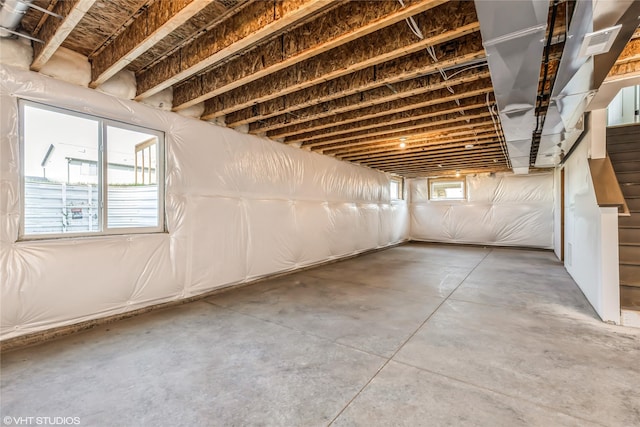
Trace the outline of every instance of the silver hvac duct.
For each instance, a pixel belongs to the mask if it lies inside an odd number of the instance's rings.
[[[536,126],[535,108],[537,97],[539,77],[549,10],[549,0],[524,0],[520,1],[476,0],[475,5],[480,24],[480,29],[487,57],[498,109],[510,159],[514,173],[527,174],[529,169],[532,134]]]
[[[26,11],[34,0],[4,0],[4,1],[0,10],[0,37],[9,37],[13,34],[9,31],[15,31]]]
[[[619,0],[615,1],[605,0],[577,0],[552,91],[535,163],[535,167],[552,167],[559,164],[563,153],[567,153],[583,131],[583,114],[611,68],[640,23],[640,2],[632,0]],[[608,34],[615,38],[607,52],[599,54],[589,53],[591,47],[593,52],[597,52],[595,43],[602,42]]]

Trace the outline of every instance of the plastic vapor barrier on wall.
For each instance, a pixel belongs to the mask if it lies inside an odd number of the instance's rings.
[[[1,137],[0,156],[0,217],[1,339],[116,314],[159,303],[189,297],[223,286],[297,268],[399,242],[407,238],[408,214],[404,201],[389,201],[389,178],[382,173],[175,114],[158,110],[8,66],[0,66]],[[18,241],[22,207],[18,107],[18,98],[26,99],[154,129],[165,132],[166,156],[166,233]]]
[[[554,198],[552,173],[522,175],[504,174],[466,176],[467,200],[429,200],[429,180],[425,179],[410,180],[411,239],[440,242],[547,248],[553,248],[553,202]]]

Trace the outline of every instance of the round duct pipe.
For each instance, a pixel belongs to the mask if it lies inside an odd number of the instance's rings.
[[[0,10],[0,37],[9,37],[13,34],[9,31],[13,31],[16,29],[29,6],[29,4],[33,2],[33,0],[4,0],[2,7]]]

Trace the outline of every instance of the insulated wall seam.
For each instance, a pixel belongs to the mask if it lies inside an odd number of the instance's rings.
[[[49,78],[40,74],[0,64],[0,143],[0,294],[0,339],[6,339],[57,327],[122,313],[159,303],[183,299],[222,287],[398,243],[407,239],[408,213],[406,202],[389,201],[389,177],[384,173],[231,130]],[[165,206],[167,233],[136,235],[121,235],[51,240],[17,241],[21,204],[17,98],[30,100],[165,132],[166,171]]]
[[[514,175],[510,173],[480,174],[466,177],[467,193],[467,200],[429,201],[428,179],[415,179],[410,181],[411,194],[409,207],[411,219],[410,234],[412,240],[417,240],[452,243],[531,247],[549,249],[553,248],[554,218],[554,184],[553,173],[541,173],[526,175]]]

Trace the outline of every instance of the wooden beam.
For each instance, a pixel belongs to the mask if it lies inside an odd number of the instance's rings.
[[[399,168],[388,168],[384,167],[378,168],[374,168],[385,172],[400,175],[406,178],[429,177],[455,176],[456,177],[472,174],[507,171],[506,165],[503,160],[495,163],[491,162],[457,163],[441,168],[427,167]]]
[[[435,67],[430,66],[430,70],[417,76],[410,76],[405,80],[399,80],[377,86],[364,80],[373,77],[373,73],[368,77],[358,72],[350,78],[340,78],[333,81],[271,100],[230,114],[225,117],[226,123],[230,126],[234,126],[259,121],[253,128],[254,133],[260,132],[257,127],[264,122],[268,126],[272,123],[263,119],[273,117],[276,121],[274,128],[278,128],[298,120],[302,122],[378,104],[439,89],[446,87]],[[446,73],[459,72],[461,78],[460,83],[477,80],[489,76],[489,72],[484,68],[478,72],[473,69],[456,71],[452,70]],[[457,65],[465,65],[470,63],[463,58],[456,58],[451,54],[451,60],[460,59]],[[481,54],[469,54],[466,58],[472,61],[479,56],[484,56]],[[361,89],[357,84],[358,80],[371,87]],[[409,58],[407,62],[407,68],[413,67],[414,58]],[[452,79],[452,83],[459,84]],[[421,61],[418,57],[415,61]]]
[[[503,165],[507,162],[499,151],[492,154],[492,157],[480,157],[458,158],[445,161],[427,162],[419,161],[407,163],[384,164],[374,165],[363,163],[359,164],[373,168],[389,171],[396,171],[401,170],[406,172],[419,170],[430,169],[436,170],[439,169],[460,169],[481,166],[490,166]]]
[[[422,162],[427,161],[433,162],[437,164],[442,164],[457,158],[469,158],[486,156],[487,154],[502,153],[502,150],[498,141],[494,140],[482,145],[482,149],[475,152],[470,152],[460,145],[454,147],[450,147],[446,149],[435,149],[418,154],[408,155],[403,156],[397,155],[390,155],[384,158],[357,160],[349,160],[369,165],[375,165],[400,163],[405,164],[412,162],[418,161]]]
[[[440,90],[449,87],[454,88],[459,85],[491,77],[488,70],[485,66],[468,69],[447,71],[447,74],[459,72],[456,76],[446,81],[438,72],[412,79],[399,82],[393,85],[387,85],[368,90],[344,97],[296,110],[294,107],[263,114],[262,107],[265,103],[257,105],[258,114],[251,116],[244,116],[246,110],[237,111],[243,116],[236,120],[239,114],[233,113],[226,117],[228,126],[234,127],[238,125],[249,123],[249,132],[254,133],[262,133],[290,126],[297,125],[324,118],[387,103],[393,101]]]
[[[267,133],[268,138],[296,137],[303,138],[307,141],[319,138],[362,130],[389,124],[398,123],[432,115],[442,110],[477,108],[487,104],[486,95],[493,91],[490,79],[485,81],[459,88],[459,92],[452,94],[446,89],[409,97],[375,106],[363,108],[355,111],[285,128]],[[490,97],[490,102],[494,101]]]
[[[454,172],[449,175],[452,175],[460,171],[460,176],[467,174],[482,172],[492,172],[500,170],[505,170],[506,164],[504,160],[494,162],[490,161],[459,162],[443,165],[440,167],[429,165],[419,166],[421,165],[414,165],[411,167],[401,167],[403,166],[389,167],[384,166],[373,168],[378,170],[407,177],[410,173],[414,176],[420,174],[430,174],[441,177],[449,171]]]
[[[348,145],[331,149],[326,149],[322,150],[323,154],[333,155],[343,157],[353,154],[364,154],[373,150],[382,149],[386,147],[397,147],[401,142],[405,142],[407,147],[419,146],[422,144],[442,144],[450,142],[463,141],[474,138],[480,135],[490,134],[495,135],[495,130],[493,126],[487,126],[483,127],[474,127],[470,129],[466,128],[461,130],[443,133],[442,132],[414,135],[404,138],[383,139],[366,145],[361,145],[352,147]]]
[[[435,116],[423,119],[419,119],[398,125],[378,126],[377,128],[351,132],[351,133],[312,140],[305,139],[303,135],[285,138],[285,143],[300,142],[305,146],[312,147],[319,145],[324,145],[333,143],[346,142],[361,138],[385,135],[392,133],[403,132],[408,134],[410,131],[436,125],[470,120],[479,118],[490,117],[489,110],[485,107],[468,111],[463,115],[457,112]]]
[[[324,150],[322,154],[331,154],[342,158],[372,153],[389,149],[389,147],[396,149],[403,141],[406,147],[402,150],[406,152],[411,152],[412,148],[456,142],[461,142],[470,141],[476,138],[483,138],[489,135],[496,137],[495,131],[489,127],[484,128],[475,128],[451,133],[451,134],[426,137],[421,136],[417,137],[402,138],[402,140],[394,139],[386,140],[363,146],[353,147],[346,147],[329,150]]]
[[[34,29],[33,28],[32,34],[37,35],[40,30],[46,21],[51,15],[44,13],[43,12],[37,24]],[[49,5],[45,9],[51,12],[54,8],[55,7],[59,0],[50,0]],[[22,22],[23,26],[24,24],[24,19]]]
[[[138,92],[136,100],[144,99],[234,55],[268,38],[301,20],[325,8],[333,6],[330,0],[276,0],[272,1],[257,1],[250,4],[241,11],[187,45],[170,54],[167,58],[146,69],[137,76]]]
[[[318,139],[325,139],[332,137],[339,137],[345,135],[351,135],[355,132],[363,132],[372,129],[382,130],[397,129],[401,129],[404,124],[410,124],[429,123],[422,120],[446,116],[451,117],[459,114],[463,120],[467,110],[472,111],[483,110],[486,104],[481,97],[475,97],[464,100],[458,105],[452,101],[447,107],[439,105],[430,106],[406,112],[391,114],[390,116],[377,118],[364,121],[362,126],[358,126],[350,129],[349,125],[336,127],[336,131],[330,130],[324,136],[321,132],[311,137],[306,137],[308,134],[297,135],[291,138],[302,137],[292,142],[304,141],[307,145]],[[293,141],[284,140],[289,143]]]
[[[619,56],[615,63],[617,65],[640,60],[640,37],[633,39],[629,41]]]
[[[157,1],[153,3],[107,46],[91,59],[92,71],[92,80],[89,86],[95,88],[117,73],[174,30],[209,5],[211,0],[172,0],[170,1]]]
[[[417,157],[404,159],[399,159],[391,157],[379,160],[375,162],[364,160],[357,160],[351,161],[364,165],[377,168],[384,167],[400,167],[407,168],[415,165],[437,167],[443,167],[453,163],[477,161],[492,161],[504,157],[503,152],[499,145],[485,147],[484,153],[477,153],[473,154],[457,152],[441,153],[434,153],[428,156],[420,158]]]
[[[459,117],[458,122],[451,122],[447,121],[439,123],[412,129],[401,128],[381,136],[370,136],[338,142],[316,142],[306,145],[301,146],[313,149],[322,153],[332,150],[347,147],[353,147],[367,145],[379,141],[387,141],[396,137],[399,143],[401,138],[406,137],[416,137],[418,136],[427,137],[438,134],[442,132],[451,132],[461,130],[469,130],[478,127],[486,128],[488,126],[492,126],[492,122],[488,119],[489,113],[476,119],[471,118],[468,123],[465,118]]]
[[[448,0],[413,0],[406,2],[404,8],[399,2],[391,1],[378,2],[362,1],[350,1],[313,20],[289,31],[281,36],[221,65],[191,78],[174,89],[174,104],[184,108],[207,99],[221,94],[291,66],[407,18],[442,4]]]
[[[637,61],[627,62],[618,65],[614,65],[607,76],[606,81],[609,82],[635,76],[640,76],[640,60]]]
[[[399,171],[408,172],[414,172],[427,170],[441,172],[449,170],[460,170],[462,175],[463,170],[475,169],[479,167],[493,168],[494,167],[503,167],[506,165],[506,161],[498,157],[491,159],[469,159],[465,162],[464,160],[456,160],[449,162],[437,164],[428,163],[416,163],[408,165],[392,165],[370,166],[370,167],[391,172]]]
[[[372,163],[383,161],[387,161],[388,159],[401,160],[420,158],[427,156],[433,156],[450,153],[460,153],[466,155],[470,155],[484,150],[489,147],[500,147],[500,143],[497,137],[493,135],[477,141],[472,149],[466,149],[467,141],[449,142],[442,142],[425,145],[409,152],[405,149],[398,149],[393,152],[379,153],[368,157],[364,156],[355,157],[343,156],[338,156],[342,159],[352,161],[366,161]]]
[[[472,174],[496,172],[506,171],[508,170],[504,161],[493,163],[488,163],[484,162],[477,164],[467,164],[461,163],[449,165],[441,168],[428,167],[404,168],[373,168],[387,173],[396,174],[407,178],[430,177],[436,178],[447,177],[458,177]]]
[[[640,34],[640,29],[634,33],[634,37],[626,46],[616,62],[609,72],[606,79],[607,82],[640,75],[640,36],[636,36],[636,34]]]
[[[417,109],[415,116],[408,112],[405,116],[386,122],[382,119],[378,125],[372,125],[357,130],[375,129],[379,129],[384,126],[394,131],[407,129],[409,128],[401,126],[404,124],[409,124],[413,123],[420,126],[429,123],[428,121],[423,121],[423,119],[430,119],[435,118],[437,123],[448,123],[455,122],[454,117],[459,114],[460,121],[466,120],[467,116],[466,111],[474,112],[482,111],[485,103],[472,103],[477,98],[471,98],[468,102],[462,103],[462,108],[454,104],[450,108],[438,110],[435,106],[425,108],[425,110],[433,110],[424,114]],[[403,136],[403,140],[406,141],[407,136]],[[308,139],[307,143],[314,143]],[[450,119],[442,118],[446,116]],[[363,147],[357,147],[360,149]]]
[[[471,155],[455,155],[444,153],[438,156],[429,156],[422,158],[415,158],[407,160],[391,160],[384,162],[370,162],[362,161],[357,163],[374,168],[399,168],[408,169],[412,167],[432,167],[439,168],[441,164],[442,167],[449,166],[453,164],[460,164],[464,163],[468,164],[479,161],[490,163],[499,163],[504,157],[500,147],[493,147],[487,149],[485,154],[480,153]]]
[[[398,174],[407,179],[428,178],[433,177],[456,176],[456,169],[447,169],[449,170],[432,171],[414,172],[410,172]],[[465,169],[460,173],[464,176],[465,175],[483,173],[489,173],[494,172],[494,173],[510,171],[505,165],[500,167],[490,168]]]
[[[48,19],[43,25],[38,34],[39,38],[45,42],[43,44],[37,43],[34,44],[34,54],[32,63],[30,69],[34,71],[40,71],[44,65],[51,57],[64,41],[92,6],[96,0],[69,0],[65,1],[59,1],[54,7],[53,12],[63,17],[63,19]]]
[[[445,16],[440,6],[417,16],[426,37],[421,41],[411,32],[406,24],[402,22],[314,57],[296,65],[206,101],[203,119],[210,119],[294,92],[316,92],[313,98],[302,97],[296,104],[302,104],[310,99],[319,100],[333,99],[378,86],[408,79],[432,71],[439,67],[449,67],[469,60],[465,53],[472,54],[474,58],[484,56],[481,39],[478,33],[479,26],[478,22],[465,23],[467,19],[459,16]],[[453,47],[445,44],[462,36],[476,34],[476,38],[465,39],[457,43],[464,43],[466,48],[458,50],[454,56],[447,55]],[[322,99],[316,86],[340,88],[331,98]],[[434,45],[439,62],[435,64],[424,48]],[[469,2],[457,3],[462,5],[473,10],[473,4]],[[473,43],[466,47],[466,42]]]
[[[437,176],[437,177],[446,176],[455,176],[455,170],[451,169],[451,170],[442,171],[437,173],[429,171],[424,172],[406,173],[400,174],[405,178],[409,179],[420,178],[427,178]],[[505,167],[498,167],[494,168],[465,169],[462,173],[463,175],[495,172],[495,173],[508,171],[509,169]]]
[[[406,143],[405,148],[400,148],[398,143],[381,144],[374,148],[353,152],[345,151],[347,152],[336,153],[336,156],[344,160],[372,159],[385,156],[391,154],[395,155],[400,154],[410,154],[422,152],[434,147],[448,144],[463,143],[462,145],[471,144],[476,145],[491,140],[496,140],[497,138],[494,132],[489,132],[476,135],[469,135],[464,137],[438,140],[425,140],[418,142],[410,143]]]

